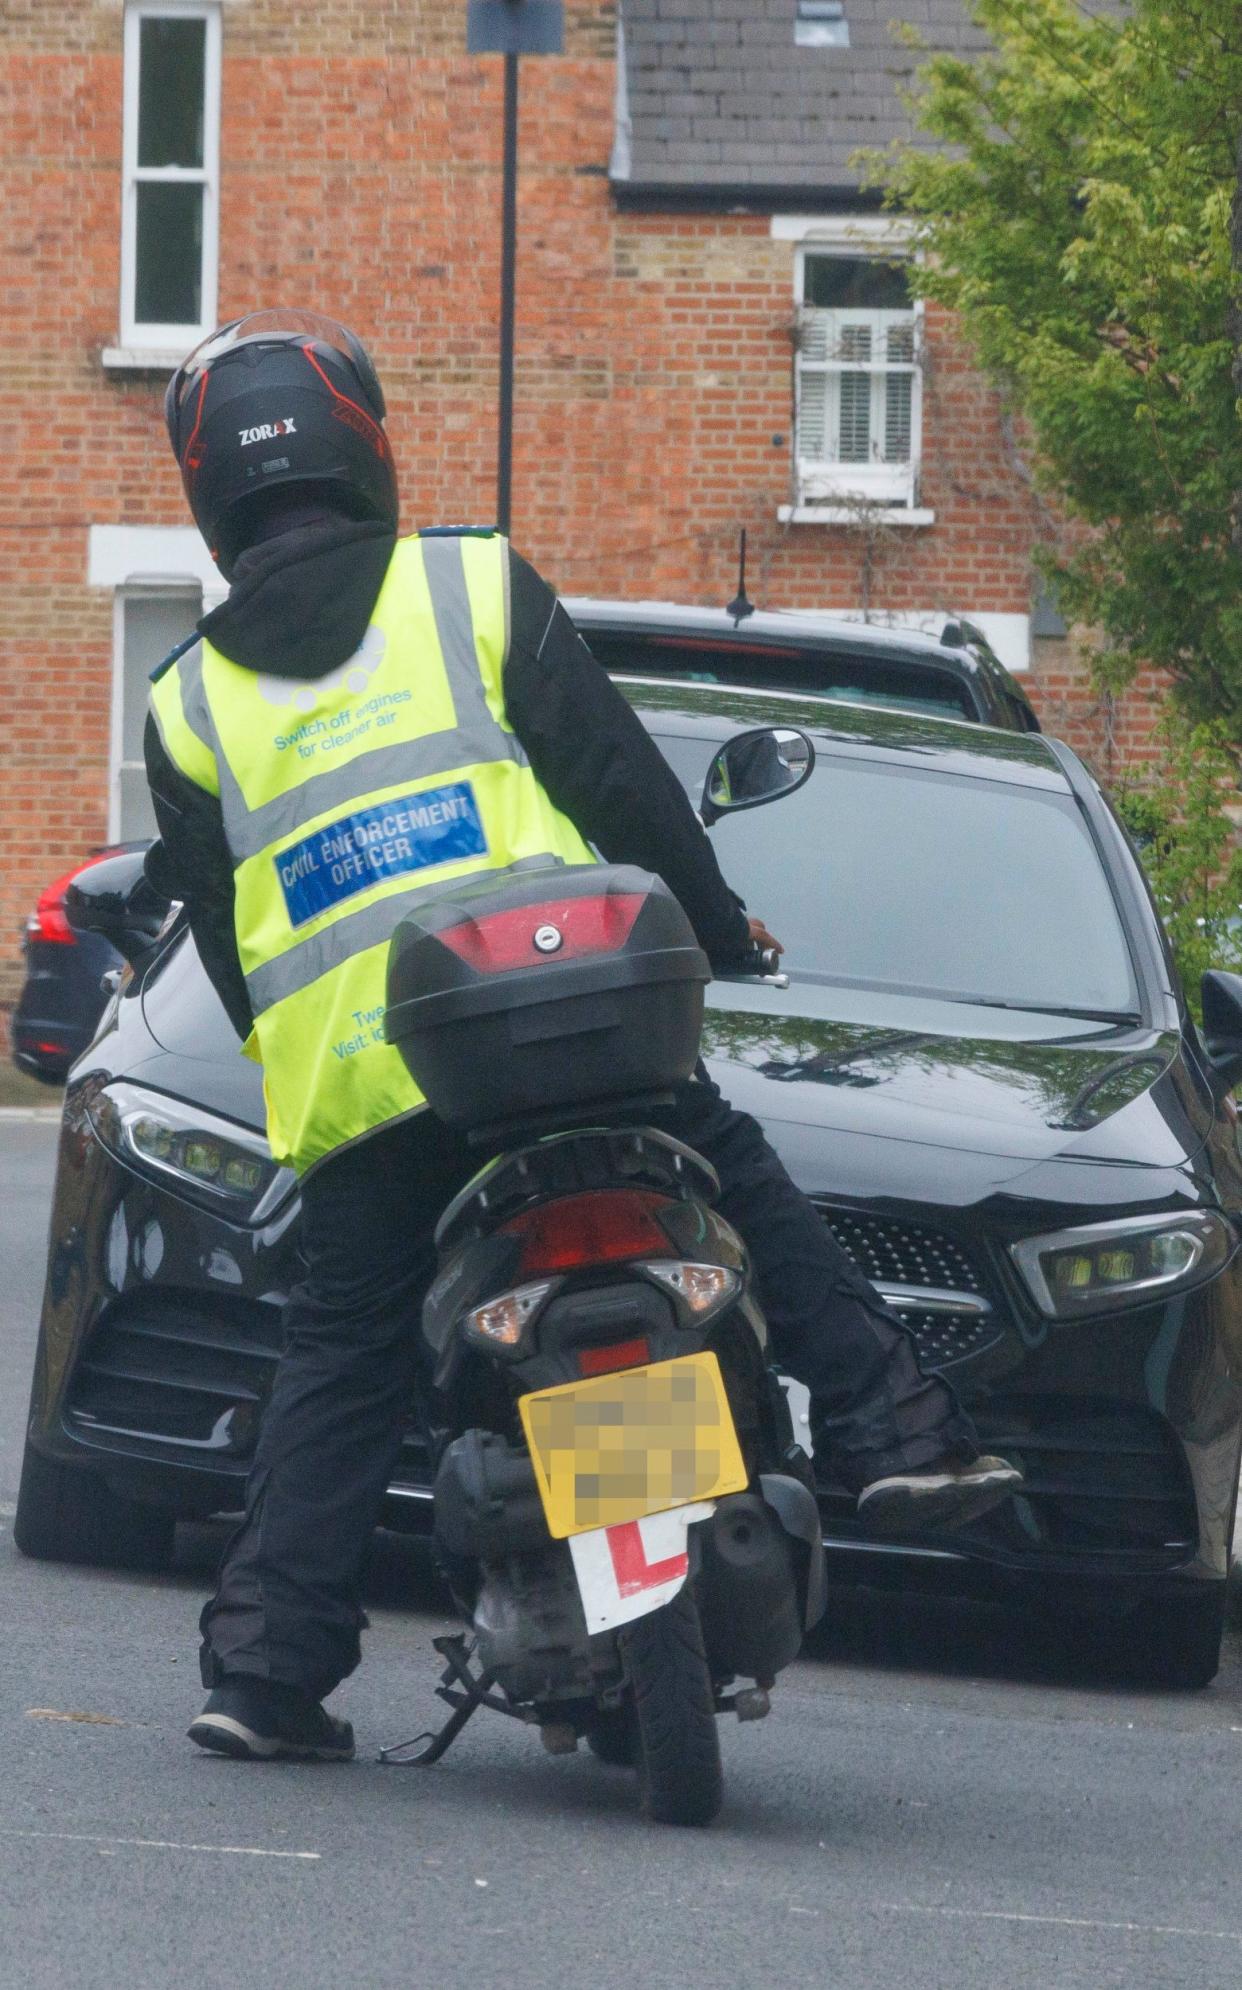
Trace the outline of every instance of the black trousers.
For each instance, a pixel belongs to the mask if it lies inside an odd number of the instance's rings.
[[[203,1683],[241,1672],[305,1687],[321,1699],[359,1662],[360,1586],[364,1557],[397,1458],[401,1426],[420,1373],[419,1305],[434,1268],[433,1229],[447,1202],[478,1167],[478,1154],[427,1112],[391,1127],[321,1163],[303,1183],[302,1237],[308,1276],[289,1298],[285,1342],[248,1483],[245,1518],[226,1550],[216,1595],[201,1614]],[[822,1468],[855,1490],[878,1476],[976,1450],[972,1426],[943,1380],[920,1372],[912,1340],[794,1185],[753,1119],[732,1109],[702,1072],[654,1122],[700,1151],[716,1169],[723,1185],[719,1207],[748,1246],[776,1360],[811,1390],[816,1456]]]

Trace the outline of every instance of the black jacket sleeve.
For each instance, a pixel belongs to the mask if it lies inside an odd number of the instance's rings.
[[[722,970],[744,958],[749,947],[749,925],[741,903],[721,875],[712,846],[680,783],[624,697],[595,660],[553,592],[525,560],[511,554],[511,640],[503,679],[507,713],[535,774],[553,802],[608,862],[630,863],[658,874],[681,902],[712,965]]]
[[[219,801],[182,775],[168,756],[153,718],[148,714],[143,742],[149,787],[166,858],[161,868],[161,884],[184,902],[192,934],[204,968],[238,1036],[244,1040],[251,1031],[253,1019],[235,938],[233,873]]]

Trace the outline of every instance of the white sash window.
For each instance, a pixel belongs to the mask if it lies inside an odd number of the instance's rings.
[[[920,314],[900,265],[808,248],[798,256],[798,332],[796,362],[797,457],[799,502],[861,500],[898,508],[916,505],[921,432]]]
[[[217,295],[221,17],[215,0],[130,0],[124,16],[124,91],[121,339],[123,348],[185,352],[215,327]]]

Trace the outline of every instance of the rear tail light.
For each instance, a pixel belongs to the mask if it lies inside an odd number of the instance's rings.
[[[645,1365],[650,1359],[650,1344],[644,1336],[627,1341],[600,1347],[581,1348],[578,1352],[577,1359],[580,1372],[584,1378]]]
[[[658,1212],[671,1206],[670,1199],[649,1191],[629,1190],[617,1191],[597,1190],[566,1197],[515,1217],[501,1227],[500,1233],[520,1240],[519,1272],[524,1277],[539,1277],[580,1268],[643,1258],[673,1256],[673,1248],[658,1220]]]
[[[468,920],[438,933],[437,938],[470,968],[481,974],[504,972],[552,959],[558,962],[622,950],[646,901],[643,894],[605,894],[569,900],[550,900]]]
[[[68,872],[49,886],[39,895],[33,913],[28,917],[25,930],[27,940],[75,945],[78,937],[69,924],[64,911],[65,894],[68,886],[78,875],[97,861],[100,853],[96,852],[76,865]]]

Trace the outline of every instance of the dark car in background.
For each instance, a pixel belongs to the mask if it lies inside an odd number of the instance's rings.
[[[815,740],[813,776],[781,809],[728,815],[711,831],[726,876],[786,942],[789,985],[721,980],[709,988],[704,1053],[728,1095],[759,1117],[793,1175],[971,1409],[986,1447],[1021,1461],[1026,1486],[1009,1505],[956,1534],[870,1539],[841,1487],[820,1483],[823,1529],[838,1572],[1040,1598],[1046,1608],[1091,1614],[1106,1651],[1150,1679],[1201,1685],[1218,1666],[1242,1432],[1242,1163],[1230,1087],[1242,1072],[1242,978],[1207,976],[1208,1042],[1188,1014],[1138,862],[1095,782],[1067,748],[1042,736],[788,695],[773,708]],[[260,1072],[242,1055],[183,928],[174,927],[111,1004],[98,1039],[73,1069],[66,1101],[16,1539],[25,1553],[63,1559],[151,1560],[168,1551],[175,1519],[236,1508],[280,1342],[280,1301],[299,1273],[297,1185],[266,1150]],[[716,746],[758,716],[751,691],[645,681],[624,688],[695,799]],[[389,1523],[419,1528],[429,1519],[429,1465],[412,1417],[386,1509]]]
[[[104,977],[122,968],[122,957],[101,933],[74,931],[65,915],[65,891],[89,866],[119,852],[143,851],[145,843],[118,843],[93,852],[42,890],[21,934],[26,976],[11,1021],[11,1057],[19,1068],[49,1084],[63,1084],[70,1066],[93,1038],[105,1000]]]
[[[817,613],[751,613],[740,620],[723,610],[570,598],[565,605],[601,663],[614,675],[721,684],[762,694],[797,694],[964,719],[1020,731],[1039,731],[1039,722],[1019,683],[1000,663],[975,625],[958,617],[947,621],[936,636],[852,622]],[[13,1020],[13,1056],[19,1067],[49,1082],[62,1082],[71,1063],[92,1037],[104,1002],[103,976],[120,965],[114,950],[97,934],[74,935],[63,916],[63,892],[81,865],[42,892],[23,939],[28,973]]]
[[[565,605],[599,662],[613,674],[746,688],[760,694],[809,694],[851,704],[873,705],[971,721],[1021,732],[1039,732],[1039,721],[1017,679],[1003,666],[976,625],[961,617],[946,618],[936,635],[808,611],[735,613],[725,610],[658,603],[615,602],[567,597]]]

